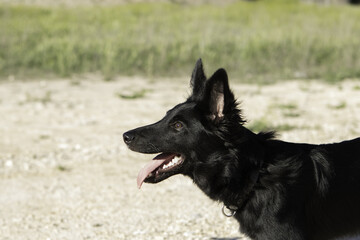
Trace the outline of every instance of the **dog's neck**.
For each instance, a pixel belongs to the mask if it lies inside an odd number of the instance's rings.
[[[225,143],[222,147],[227,147],[221,152],[201,157],[209,161],[203,161],[196,166],[192,172],[191,177],[199,188],[208,196],[213,200],[221,202],[230,209],[241,210],[251,196],[255,186],[258,182],[264,158],[264,152],[259,151],[260,147],[249,147],[249,143],[253,146],[255,144],[261,145],[268,139],[259,136],[244,128],[240,128],[238,136],[242,136],[247,135],[247,141],[243,141],[243,138],[239,138],[235,143],[229,144]],[[212,164],[207,165],[207,162],[211,162]]]
[[[236,212],[241,210],[247,201],[250,197],[251,194],[254,190],[254,188],[258,181],[259,180],[260,172],[259,170],[253,170],[249,175],[249,183],[243,190],[241,196],[236,199],[236,201],[232,202],[226,202],[228,201],[224,200],[224,206],[228,209],[234,213],[231,215],[235,215]]]
[[[201,173],[196,174],[197,176],[193,179],[197,186],[207,195],[211,198],[216,201],[223,202],[226,207],[233,210],[239,211],[244,205],[251,196],[251,194],[259,180],[260,172],[260,168],[259,167],[246,170],[242,170],[243,173],[243,178],[239,179],[235,179],[230,176],[227,178],[220,175],[206,175],[210,173],[210,171],[205,171],[206,174],[202,175]],[[230,171],[224,168],[221,172]],[[237,169],[231,169],[234,171],[242,171]],[[228,166],[229,169],[233,166]]]

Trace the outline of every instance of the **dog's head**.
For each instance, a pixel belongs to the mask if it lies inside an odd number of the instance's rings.
[[[185,102],[177,105],[166,113],[165,117],[158,122],[126,132],[123,136],[125,142],[131,150],[142,153],[161,153],[141,170],[138,176],[138,188],[144,181],[150,183],[157,183],[173,175],[180,173],[189,176],[205,191],[208,184],[207,180],[217,174],[230,175],[234,168],[228,165],[238,163],[234,158],[237,154],[232,145],[242,141],[241,136],[246,129],[242,126],[243,120],[240,115],[234,96],[229,87],[227,72],[223,69],[217,70],[208,80],[205,76],[201,59],[198,59],[192,74],[190,84],[192,88],[192,94]]]

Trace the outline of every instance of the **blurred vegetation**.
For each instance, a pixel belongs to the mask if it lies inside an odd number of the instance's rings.
[[[263,131],[273,131],[275,130],[280,132],[291,131],[295,129],[296,129],[300,128],[294,125],[286,124],[282,124],[274,125],[269,121],[264,118],[262,118],[252,122],[248,125],[247,126],[250,130],[255,132],[257,133]]]
[[[12,6],[0,5],[0,75],[4,77],[11,75],[20,75],[53,74],[63,76],[81,73],[95,72],[103,74],[107,80],[116,75],[141,75],[152,78],[159,76],[189,76],[194,63],[199,57],[203,58],[206,68],[212,71],[219,67],[225,67],[232,77],[247,81],[257,80],[270,81],[275,79],[318,78],[332,81],[347,78],[360,77],[360,12],[358,8],[344,5],[338,6],[322,6],[307,4],[292,0],[274,1],[239,2],[224,6],[204,5],[195,6],[167,3],[144,3],[113,6],[85,6],[73,8],[28,6]]]

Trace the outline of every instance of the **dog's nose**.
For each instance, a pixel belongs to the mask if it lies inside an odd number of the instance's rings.
[[[135,138],[134,134],[130,132],[127,132],[123,134],[123,139],[126,144],[130,144],[134,139]]]

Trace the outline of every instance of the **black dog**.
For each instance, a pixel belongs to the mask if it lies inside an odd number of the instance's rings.
[[[263,132],[255,134],[243,126],[244,121],[233,94],[229,88],[227,75],[224,69],[219,69],[207,80],[204,73],[201,60],[198,60],[191,78],[192,94],[186,101],[169,110],[164,118],[156,123],[126,132],[123,136],[125,142],[131,150],[143,153],[161,153],[138,174],[138,188],[143,182],[156,183],[179,173],[190,177],[203,192],[214,200],[223,202],[241,225],[241,231],[254,240],[316,240],[335,239],[360,234],[360,138],[335,144],[316,145],[291,143],[275,140],[273,132]]]

